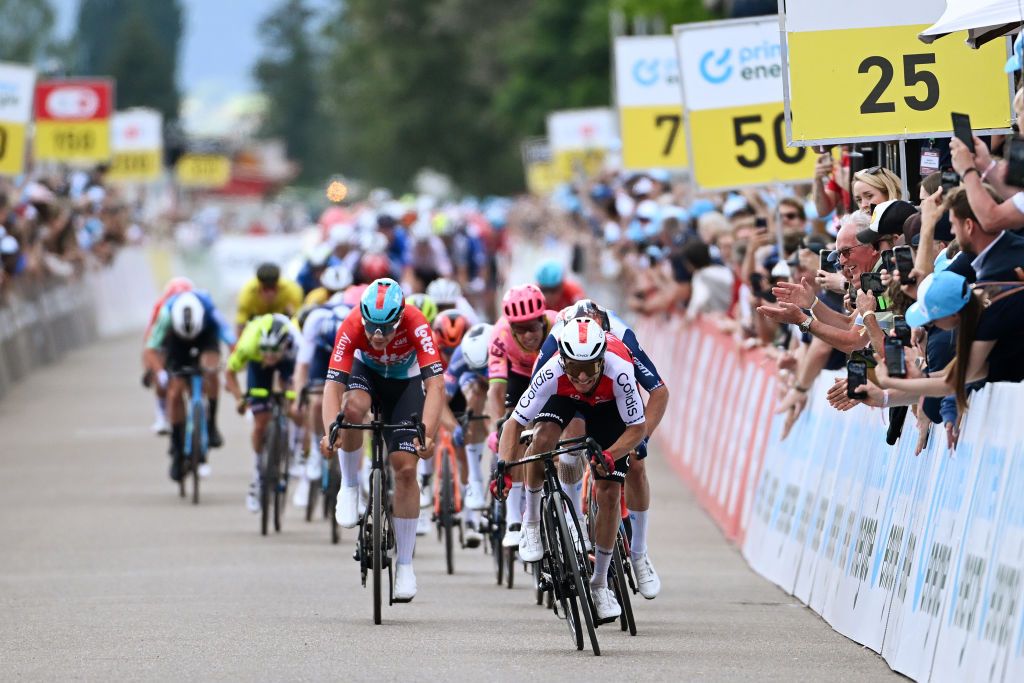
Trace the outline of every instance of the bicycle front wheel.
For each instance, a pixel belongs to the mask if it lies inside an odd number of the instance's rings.
[[[445,452],[439,457],[443,457],[442,464],[440,506],[440,525],[443,531],[446,557],[446,570],[449,575],[454,574],[454,544],[453,535],[454,513],[454,501],[452,475],[449,453]]]
[[[618,536],[611,564],[612,589],[621,607],[620,623],[622,631],[628,631],[631,636],[635,636],[637,631],[629,594],[630,590],[624,573],[625,562],[622,539]]]
[[[560,610],[569,629],[571,638],[577,650],[583,650],[583,635],[576,595],[573,592],[571,569],[568,564],[567,546],[562,542],[560,528],[554,502],[550,497],[543,502],[542,542],[546,551],[541,563],[541,571],[550,575],[552,600],[552,607],[557,615]]]
[[[565,550],[566,564],[575,587],[575,592],[579,599],[579,607],[583,615],[592,649],[596,657],[600,655],[600,649],[596,635],[595,621],[587,577],[583,570],[573,537],[579,537],[578,526],[571,504],[565,496],[559,490],[555,498],[557,502],[553,506],[558,521],[562,544]],[[577,526],[574,530],[574,535],[570,535],[569,524]]]
[[[383,533],[384,521],[384,513],[382,507],[383,491],[382,472],[378,468],[371,471],[371,530],[372,538],[371,557],[373,604],[373,614],[374,624],[380,625],[381,621],[382,591],[382,571],[384,559],[384,537]]]
[[[270,523],[270,513],[273,491],[276,486],[275,480],[278,434],[278,424],[274,421],[270,421],[261,454],[259,471],[260,477],[261,534],[267,536]]]
[[[192,503],[197,506],[199,502],[199,489],[200,485],[199,466],[205,459],[203,432],[205,431],[206,417],[204,407],[201,403],[197,407],[193,415],[191,448],[190,457],[192,472]]]

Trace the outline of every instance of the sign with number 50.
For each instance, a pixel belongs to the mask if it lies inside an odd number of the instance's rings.
[[[814,158],[806,149],[787,147],[783,98],[781,49],[777,20],[771,17],[678,25],[673,28],[679,58],[686,124],[686,134],[695,184],[704,189],[720,189],[806,180],[813,176]]]
[[[976,131],[1005,131],[1011,123],[1011,84],[1003,69],[1007,56],[1006,40],[993,41],[974,51],[953,36],[926,46],[916,36],[944,12],[944,0],[859,0],[853,3],[834,0],[779,0],[781,27],[785,38],[788,87],[786,101],[788,141],[796,145],[934,137],[952,131],[950,112],[967,112]]]

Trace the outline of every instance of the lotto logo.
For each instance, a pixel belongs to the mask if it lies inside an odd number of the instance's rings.
[[[432,335],[428,324],[424,324],[415,329],[415,335],[419,340],[421,346],[424,352],[430,355],[435,355],[436,353]]]

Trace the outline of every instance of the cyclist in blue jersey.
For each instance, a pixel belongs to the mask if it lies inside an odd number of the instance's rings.
[[[561,310],[550,333],[542,345],[535,369],[541,368],[550,358],[558,353],[558,340],[565,322],[577,318],[591,318],[601,323],[602,327],[621,340],[631,353],[637,382],[649,395],[645,405],[647,438],[654,432],[664,415],[668,405],[669,391],[653,362],[642,348],[633,330],[613,311],[603,308],[588,298]],[[639,591],[648,599],[655,598],[660,590],[660,580],[647,554],[647,530],[649,521],[650,491],[644,460],[647,455],[647,439],[637,449],[625,480],[625,497],[632,529],[631,560],[637,574]],[[580,458],[563,458],[559,465],[559,476],[564,490],[576,507],[577,514],[581,514],[582,480],[584,464]],[[565,429],[566,436],[578,436],[584,433],[583,421],[577,416]],[[557,423],[539,423],[538,430],[558,430]]]

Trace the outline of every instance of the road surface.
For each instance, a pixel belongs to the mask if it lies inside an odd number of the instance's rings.
[[[307,524],[290,508],[281,535],[259,537],[258,518],[243,507],[251,463],[246,422],[234,414],[228,399],[220,416],[227,447],[212,454],[213,477],[205,483],[198,508],[179,499],[167,476],[166,442],[150,434],[151,398],[138,386],[138,337],[106,341],[70,355],[17,385],[0,404],[0,480],[6,484],[0,531],[0,678],[10,680],[435,680],[463,681],[549,679],[564,675],[604,680],[794,680],[867,681],[896,678],[878,656],[832,631],[820,618],[750,571],[666,465],[652,456],[650,470],[654,494],[650,548],[663,582],[663,593],[653,602],[634,597],[639,633],[634,639],[607,625],[599,630],[602,658],[572,649],[565,624],[535,605],[525,581],[511,591],[494,586],[491,559],[480,551],[459,551],[456,576],[444,575],[442,549],[434,536],[420,539],[415,562],[420,592],[412,604],[385,607],[383,626],[372,625],[370,590],[361,588],[351,555],[353,532],[345,530],[341,546],[330,546],[325,523]]]

